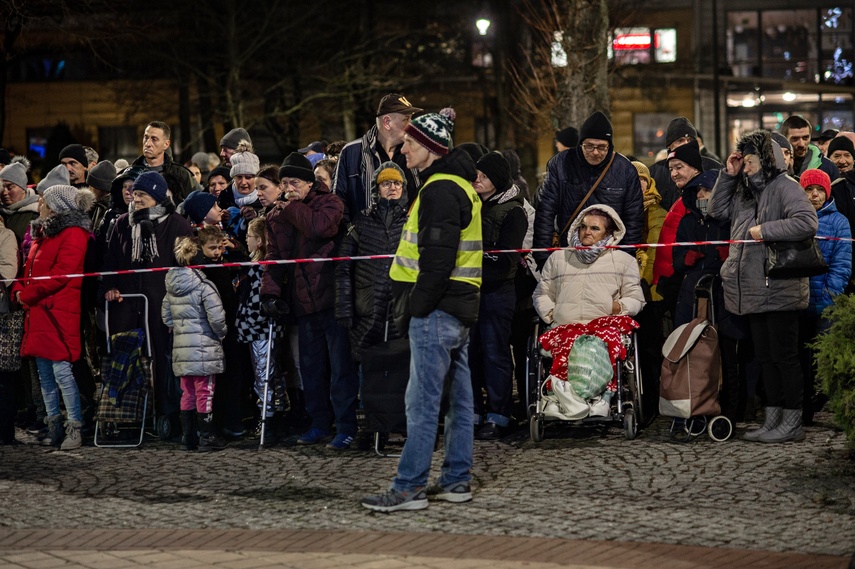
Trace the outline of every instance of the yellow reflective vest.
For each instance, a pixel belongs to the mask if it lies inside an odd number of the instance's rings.
[[[416,283],[419,272],[418,227],[418,214],[421,196],[431,183],[442,180],[452,181],[463,189],[472,204],[472,214],[470,223],[461,232],[457,250],[455,266],[449,279],[470,284],[480,288],[482,280],[482,227],[480,214],[481,208],[481,200],[468,180],[456,175],[438,173],[431,176],[427,182],[422,186],[410,212],[409,218],[404,226],[401,239],[390,272],[390,278],[394,281]]]

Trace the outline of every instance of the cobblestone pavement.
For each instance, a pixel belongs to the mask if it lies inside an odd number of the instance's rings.
[[[385,489],[395,473],[396,460],[355,451],[337,452],[318,447],[272,447],[259,452],[252,441],[239,442],[218,453],[186,453],[173,444],[150,440],[140,449],[100,449],[89,446],[72,452],[56,452],[30,445],[0,448],[0,529],[180,528],[330,530],[390,532],[429,532],[502,536],[608,540],[851,556],[855,550],[855,461],[849,460],[842,433],[833,429],[827,415],[819,414],[804,443],[780,445],[753,444],[735,440],[717,444],[704,437],[689,443],[674,443],[668,437],[668,422],[660,417],[634,441],[625,440],[621,431],[558,426],[546,430],[546,440],[535,445],[522,430],[496,443],[475,442],[474,501],[466,505],[435,504],[426,510],[388,515],[371,513],[358,505],[361,496]],[[439,468],[442,453],[434,454],[434,474]]]

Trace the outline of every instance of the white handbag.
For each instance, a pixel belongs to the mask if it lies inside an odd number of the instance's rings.
[[[578,420],[587,417],[590,411],[590,405],[578,395],[569,383],[554,376],[550,375],[550,379],[552,383],[552,390],[557,399],[560,406],[562,414],[566,420]]]

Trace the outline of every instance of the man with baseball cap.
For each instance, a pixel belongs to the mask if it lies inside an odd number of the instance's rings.
[[[419,186],[417,171],[406,168],[406,159],[401,153],[405,128],[410,122],[414,114],[424,110],[412,105],[403,94],[389,93],[381,99],[376,114],[375,125],[362,137],[346,145],[340,154],[333,180],[333,192],[341,197],[345,204],[345,219],[349,220],[371,204],[371,189],[374,172],[381,163],[391,160],[400,166],[405,172],[407,179],[408,204],[413,201]]]
[[[823,155],[827,157],[829,155],[828,151],[828,147],[830,143],[837,135],[839,133],[839,129],[826,129],[819,134],[811,138],[811,141],[819,148]]]

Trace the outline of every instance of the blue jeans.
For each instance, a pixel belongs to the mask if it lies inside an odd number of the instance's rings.
[[[454,317],[440,310],[436,310],[424,318],[413,317],[410,322],[409,337],[411,351],[410,376],[405,396],[407,423],[407,438],[399,461],[397,475],[391,486],[396,490],[410,492],[427,485],[436,436],[444,384],[448,384],[449,408],[445,418],[445,456],[438,482],[443,486],[471,480],[474,428],[472,420],[473,397],[468,359],[469,329]]]
[[[486,420],[504,428],[509,425],[513,407],[513,361],[510,346],[511,329],[516,303],[516,294],[511,282],[509,286],[490,292],[481,292],[478,323],[472,330],[469,355],[473,389],[475,422],[480,423],[485,414]],[[487,402],[485,407],[483,391],[487,392]]]
[[[71,362],[59,361],[53,361],[42,358],[35,358],[36,365],[38,370],[42,394],[45,404],[47,417],[60,415],[59,393],[60,391],[67,411],[68,420],[82,422],[79,391],[72,370]]]
[[[311,427],[328,431],[334,417],[338,433],[353,436],[357,432],[356,413],[357,398],[359,385],[356,366],[352,360],[348,332],[336,322],[332,308],[323,311],[299,317],[298,324],[300,368],[307,411],[312,420]]]

